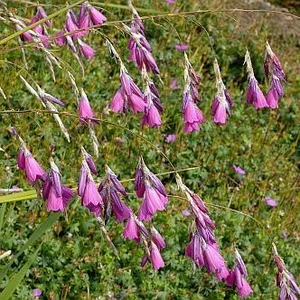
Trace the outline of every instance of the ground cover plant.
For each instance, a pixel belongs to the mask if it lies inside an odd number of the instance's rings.
[[[1,2],[1,32],[0,45],[2,76],[0,84],[1,143],[0,250],[0,299],[226,299],[245,297],[252,299],[298,299],[300,292],[298,285],[300,265],[299,216],[299,31],[300,17],[261,1],[249,5],[246,1],[196,1],[86,2],[44,1],[38,4],[28,1]]]

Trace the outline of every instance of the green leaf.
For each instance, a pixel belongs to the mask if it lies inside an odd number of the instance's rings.
[[[1,205],[0,214],[0,233],[2,228],[2,227],[4,219],[4,217],[6,210],[6,205],[7,207],[6,203],[5,203]]]
[[[20,283],[23,279],[26,274],[26,273],[30,268],[33,263],[36,259],[36,257],[40,249],[40,245],[37,250],[30,256],[28,260],[15,276],[11,278],[5,288],[0,295],[0,299],[1,299],[5,300],[10,298],[13,294],[14,292],[17,288]]]
[[[35,190],[31,190],[27,191],[21,192],[18,193],[1,196],[0,197],[0,203],[4,203],[20,201],[35,199],[37,197],[36,192]]]
[[[48,218],[42,223],[40,225],[33,233],[29,238],[28,240],[23,246],[18,253],[14,256],[12,258],[8,264],[3,269],[0,274],[0,282],[3,280],[7,272],[15,259],[17,258],[26,250],[38,240],[53,224],[53,223],[57,221],[61,215],[61,213],[51,213]]]

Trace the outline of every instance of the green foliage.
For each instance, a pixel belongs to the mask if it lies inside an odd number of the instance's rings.
[[[19,75],[35,80],[52,94],[60,97],[66,104],[63,110],[76,115],[76,102],[66,70],[70,71],[75,75],[78,86],[83,86],[97,115],[106,121],[95,127],[100,144],[100,157],[97,162],[100,173],[98,181],[103,177],[105,164],[109,165],[124,181],[133,177],[138,158],[142,154],[149,168],[156,173],[172,171],[170,164],[156,149],[161,149],[178,169],[198,167],[181,173],[184,183],[200,195],[208,205],[211,217],[217,225],[216,235],[223,255],[231,268],[233,261],[232,247],[238,247],[246,263],[254,292],[250,299],[276,299],[278,292],[275,282],[275,269],[272,259],[271,242],[275,242],[281,255],[298,282],[300,265],[299,246],[299,164],[299,86],[300,78],[297,74],[297,37],[280,38],[263,14],[251,19],[252,13],[202,13],[181,17],[148,18],[145,22],[146,33],[161,71],[163,85],[157,80],[165,110],[163,116],[164,125],[158,129],[140,128],[140,115],[120,115],[103,113],[119,85],[119,69],[104,47],[104,34],[113,41],[131,75],[140,87],[144,85],[135,66],[127,60],[128,55],[127,44],[128,38],[118,23],[108,23],[93,32],[87,42],[97,50],[95,60],[84,62],[86,76],[82,76],[80,67],[65,48],[55,48],[54,52],[64,63],[64,70],[55,69],[57,81],[52,81],[48,65],[41,52],[31,46],[25,48],[30,71],[25,70],[20,49],[15,38],[1,46],[0,60],[3,76],[0,86],[7,96],[7,100],[1,98],[0,110],[38,110],[42,108],[39,102],[29,94],[19,79]],[[238,299],[236,292],[224,285],[202,270],[193,270],[189,260],[183,254],[188,241],[188,228],[191,220],[180,213],[189,206],[178,192],[173,173],[161,177],[170,195],[170,203],[167,210],[154,216],[154,224],[166,239],[168,248],[162,253],[167,267],[155,273],[148,265],[144,270],[139,267],[143,252],[136,244],[122,238],[123,225],[110,220],[106,228],[119,252],[120,260],[116,259],[101,232],[95,219],[74,199],[64,215],[46,213],[43,200],[33,199],[35,194],[16,164],[17,142],[7,130],[10,125],[14,125],[36,158],[46,168],[53,149],[56,162],[62,173],[63,181],[69,186],[76,187],[80,165],[80,144],[93,153],[87,129],[79,124],[78,119],[61,116],[71,135],[71,143],[67,143],[51,115],[33,112],[26,114],[1,114],[0,155],[0,188],[9,188],[16,184],[24,189],[25,193],[0,196],[0,253],[12,249],[13,258],[0,260],[0,287],[4,293],[11,283],[9,279],[15,274],[20,282],[12,299],[30,299],[33,288],[42,289],[44,299],[210,299]],[[266,110],[257,112],[245,105],[246,74],[242,64],[246,48],[250,51],[255,73],[265,92],[269,85],[264,79],[262,64],[265,39],[272,41],[272,48],[282,62],[289,79],[285,87],[286,93],[277,111]],[[200,92],[202,101],[199,105],[207,119],[200,132],[187,135],[182,133],[181,104],[183,85],[183,54],[174,49],[174,44],[183,42],[189,44],[188,55],[195,69],[201,76]],[[210,122],[210,106],[216,90],[212,65],[214,56],[218,57],[224,81],[233,96],[235,104],[229,123],[223,127],[217,127]],[[142,1],[140,15],[165,14],[170,12],[228,8],[229,1],[179,1],[173,6],[168,6],[162,1]],[[126,20],[131,16],[121,0],[113,4],[106,1],[103,6],[110,21]],[[20,16],[30,18],[34,12],[32,7],[11,1],[9,8]],[[48,1],[47,12],[55,12],[64,7],[64,0]],[[277,208],[269,208],[263,200],[267,194],[278,200]],[[13,28],[1,23],[1,40],[13,33]],[[124,201],[137,210],[140,203],[131,193]],[[245,177],[238,176],[232,169],[233,163],[242,167],[248,172]],[[178,137],[174,143],[167,144],[163,139],[169,133],[176,133]],[[171,90],[169,86],[172,78],[177,78],[181,90]],[[53,20],[55,28],[61,28],[65,17],[60,15]],[[133,192],[132,182],[127,180],[124,184],[128,192]],[[40,242],[39,252],[32,253]],[[121,137],[124,142],[120,143],[116,137]]]

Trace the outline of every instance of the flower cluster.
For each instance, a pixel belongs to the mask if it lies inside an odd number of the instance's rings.
[[[279,60],[272,50],[268,42],[267,41],[266,47],[264,63],[264,69],[266,77],[269,78],[270,82],[270,88],[267,94],[266,99],[268,103],[269,106],[274,109],[278,108],[278,103],[279,99],[283,97],[284,93],[284,91],[282,85],[282,81],[285,81],[285,74]]]
[[[184,132],[191,132],[200,130],[199,125],[205,121],[205,119],[201,111],[196,104],[200,99],[197,88],[200,82],[200,79],[194,70],[185,52],[184,56],[185,58],[185,69],[184,73],[185,83],[185,87],[183,95],[182,112],[183,116],[184,128]]]
[[[120,198],[119,194],[126,196],[127,194],[125,189],[112,170],[107,166],[105,168],[106,174],[104,178],[101,182],[98,190],[103,200],[104,208],[104,220],[107,222],[112,213],[118,222],[126,221],[130,216],[132,212],[131,208],[126,205]]]
[[[130,52],[130,60],[136,62],[137,65],[140,71],[144,69],[148,72],[152,71],[153,73],[158,75],[160,72],[156,62],[152,55],[152,50],[151,46],[147,40],[145,36],[144,27],[143,23],[134,7],[130,1],[130,7],[133,13],[132,19],[130,27],[124,25],[125,30],[130,34],[130,38],[128,43],[128,47]]]
[[[280,289],[279,300],[297,300],[300,295],[300,289],[296,282],[294,277],[288,270],[283,260],[279,255],[277,251],[277,249],[274,243],[273,242],[274,261],[277,267],[277,274],[276,283],[277,285]]]
[[[235,252],[236,262],[232,270],[229,271],[225,261],[220,252],[215,235],[214,234],[215,224],[208,215],[208,211],[204,203],[200,197],[183,184],[181,177],[176,173],[176,179],[179,189],[185,194],[190,206],[194,220],[191,227],[190,241],[185,250],[185,255],[190,258],[196,267],[204,267],[209,272],[213,272],[218,280],[223,281],[228,285],[237,288],[240,297],[246,297],[253,291],[245,279],[247,277],[247,273],[245,265],[237,250]],[[184,212],[189,217],[189,213]]]
[[[241,298],[246,297],[252,293],[253,292],[251,287],[247,281],[246,282],[246,278],[248,275],[244,262],[237,249],[235,249],[235,264],[233,268],[230,272],[230,273],[226,279],[226,282],[229,286],[236,287],[238,291],[238,294]]]
[[[73,196],[72,190],[64,185],[61,184],[61,175],[59,170],[51,157],[50,162],[51,169],[47,175],[42,189],[43,198],[46,200],[46,207],[47,211],[64,211],[65,207],[67,206],[69,201]]]
[[[60,172],[53,159],[50,157],[50,163],[51,169],[47,174],[46,172],[35,159],[27,148],[24,142],[20,136],[16,133],[19,139],[20,143],[20,148],[18,153],[17,164],[19,169],[24,170],[29,183],[35,185],[39,196],[40,187],[42,187],[42,195],[46,203],[46,207],[47,211],[63,211],[67,205],[69,201],[73,196],[72,190],[61,183],[61,177]]]
[[[204,203],[200,197],[183,184],[181,177],[176,173],[176,180],[179,188],[186,196],[191,208],[194,217],[194,221],[191,230],[190,242],[187,247],[185,253],[186,256],[190,257],[194,264],[198,267],[205,267],[208,272],[214,272],[218,280],[224,280],[229,274],[225,261],[220,253],[214,233],[215,225],[209,216],[208,211]]]
[[[135,182],[134,186],[136,193],[137,197],[143,198],[143,200],[138,213],[138,219],[142,221],[151,221],[152,217],[157,211],[161,211],[165,209],[168,202],[167,194],[165,188],[162,183],[158,178],[158,177],[151,172],[146,165],[142,157],[141,157],[138,164],[135,175]]]
[[[165,264],[161,255],[160,251],[164,249],[166,246],[165,240],[152,224],[150,228],[150,233],[142,222],[132,213],[125,226],[123,234],[123,237],[129,239],[133,240],[138,243],[144,248],[145,254],[141,262],[141,266],[144,267],[148,261],[150,262],[153,268],[153,269],[157,270],[164,267]]]
[[[78,53],[77,47],[84,58],[88,59],[94,57],[95,50],[87,44],[80,39],[87,35],[89,31],[92,26],[99,26],[103,24],[107,19],[103,14],[87,2],[87,1],[82,4],[80,11],[77,16],[74,11],[70,10],[67,12],[65,24],[64,28],[57,34],[55,40],[57,45],[61,46],[67,44],[73,53]],[[75,42],[78,44],[76,48]]]
[[[123,112],[127,112],[131,108],[134,113],[143,112],[146,106],[146,104],[144,101],[142,92],[140,90],[128,73],[123,63],[121,63],[120,72],[120,78],[121,86],[116,93],[113,98],[109,106],[111,110],[118,113]]]

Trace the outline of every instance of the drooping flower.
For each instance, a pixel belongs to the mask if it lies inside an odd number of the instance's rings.
[[[272,50],[268,42],[266,42],[265,56],[264,61],[264,68],[265,74],[268,78],[273,76],[274,75],[278,78],[283,81],[285,80],[285,74],[283,70],[282,66],[278,58]]]
[[[79,48],[83,56],[87,59],[93,58],[95,53],[95,50],[90,46],[84,42],[82,40],[78,39]]]
[[[214,70],[216,77],[217,94],[216,95],[213,101],[212,106],[212,113],[213,121],[215,124],[219,124],[221,125],[226,124],[227,120],[227,116],[230,116],[231,112],[230,109],[233,104],[233,103],[228,91],[225,86],[222,80],[220,70],[217,59],[215,59],[214,64]]]
[[[184,74],[185,82],[185,87],[183,95],[182,112],[184,125],[184,129],[183,131],[187,133],[200,130],[199,125],[203,123],[205,120],[201,110],[197,107],[196,102],[200,102],[200,98],[198,93],[197,86],[200,82],[200,79],[194,70],[191,64],[188,59],[187,55],[185,53],[185,69]]]
[[[106,174],[103,180],[102,180],[98,189],[101,196],[103,200],[104,206],[104,216],[106,223],[113,212],[113,214],[118,222],[121,222],[130,218],[132,212],[131,208],[124,203],[120,198],[119,193],[126,197],[127,194],[125,189],[112,170],[107,166],[105,168]]]
[[[31,23],[32,24],[38,22],[38,21],[47,17],[47,15],[45,11],[42,6],[38,6],[37,9],[36,15],[32,18]],[[48,27],[51,27],[52,23],[51,20],[46,20],[45,23]]]
[[[160,72],[156,62],[152,54],[152,49],[149,43],[146,38],[144,30],[144,26],[142,21],[136,10],[130,2],[130,7],[133,13],[132,17],[131,26],[129,27],[124,25],[125,30],[130,34],[130,38],[128,44],[128,48],[130,52],[130,60],[136,62],[137,65],[140,71],[144,69],[148,72],[152,71],[153,73],[158,75]]]
[[[155,243],[159,250],[161,250],[165,248],[166,247],[166,243],[163,237],[162,236],[156,229],[153,225],[151,225],[150,230],[151,234],[151,238],[153,242],[154,243]]]
[[[162,106],[159,100],[159,96],[155,86],[152,82],[147,82],[147,84],[144,95],[144,101],[146,104],[146,106],[144,110],[144,114],[142,120],[142,126],[147,125],[150,127],[157,127],[161,126],[162,122],[160,114],[161,111],[162,113]],[[153,85],[155,87],[155,91],[154,92],[150,89]]]
[[[93,25],[100,25],[107,21],[107,19],[101,12],[91,5],[87,3],[86,8],[88,10],[91,21]]]
[[[151,242],[150,254],[150,258],[153,269],[157,270],[164,267],[165,265],[165,264],[162,257],[160,252],[157,246],[154,242]]]
[[[237,249],[235,249],[235,264],[233,268],[226,279],[226,283],[230,286],[235,287],[238,291],[238,295],[242,298],[249,296],[253,291],[251,287],[247,281],[246,278],[248,276],[246,268],[244,262],[239,253]]]
[[[39,164],[32,155],[30,151],[27,148],[25,144],[21,138],[20,139],[21,144],[20,147],[18,154],[17,162],[19,169],[24,170],[27,178],[28,180],[31,184],[35,184],[38,180],[45,180],[46,176],[46,172],[45,171]]]
[[[92,176],[91,171],[95,174],[97,173],[96,167],[91,155],[88,154],[83,147],[81,147],[83,159],[82,158],[81,172],[80,170],[78,189],[78,194],[82,200],[82,205],[88,208],[91,213],[98,217],[100,216],[104,206],[102,198],[97,188]]]
[[[135,83],[127,72],[126,68],[122,64],[121,66],[120,75],[121,87],[116,93],[111,102],[110,107],[114,112],[127,112],[130,106],[134,113],[145,111],[146,104],[143,99],[142,93]]]
[[[193,101],[191,96],[190,91],[186,91],[185,94],[182,109],[184,125],[184,129],[183,131],[187,133],[200,130],[200,129],[199,125],[206,121],[201,111],[196,105]]]
[[[249,83],[246,95],[246,103],[249,105],[253,105],[256,109],[260,109],[269,106],[263,93],[261,90],[255,77],[252,65],[249,51],[247,50],[245,57],[245,62],[247,66],[247,70],[249,81]]]
[[[264,64],[264,68],[266,77],[270,79],[270,88],[267,94],[266,99],[268,103],[269,106],[273,109],[279,108],[278,107],[278,103],[279,99],[283,97],[284,93],[282,85],[282,82],[285,81],[285,74],[279,60],[272,50],[268,42],[267,41],[266,46]]]
[[[185,255],[190,257],[196,267],[205,267],[208,272],[213,272],[218,280],[224,280],[229,274],[225,261],[220,253],[214,233],[215,225],[209,216],[208,211],[204,203],[200,197],[183,184],[181,177],[176,173],[176,181],[179,188],[186,196],[187,200],[190,205],[191,210],[194,217],[194,220],[191,227],[190,241],[186,248]]]
[[[163,185],[159,179],[150,171],[141,157],[138,164],[136,171],[135,178],[135,189],[136,193],[139,198],[143,198],[143,200],[138,213],[138,219],[141,220],[150,221],[153,215],[156,211],[160,211],[165,210],[168,200],[166,191]]]
[[[81,89],[81,97],[79,102],[78,109],[80,120],[81,123],[88,126],[89,122],[96,124],[99,124],[99,120],[95,119],[94,113],[86,94],[85,93],[83,89]]]
[[[73,11],[71,10],[70,10],[67,12],[65,24],[65,29],[69,34],[73,40],[77,39],[81,35],[79,31],[79,25],[77,17]]]
[[[295,300],[299,298],[300,294],[300,289],[296,282],[294,277],[292,273],[290,273],[285,264],[283,259],[280,257],[277,251],[276,245],[273,242],[273,245],[274,261],[277,267],[277,271],[276,282],[277,286],[280,288],[279,299],[280,300],[285,300],[290,299]]]
[[[60,172],[58,168],[51,157],[50,162],[51,169],[47,176],[43,185],[42,193],[43,197],[46,201],[46,207],[47,211],[63,211],[68,204],[69,200],[73,197],[73,193],[71,189],[61,184],[61,177]]]
[[[123,232],[123,237],[129,239],[138,241],[139,239],[139,231],[138,226],[136,222],[135,217],[131,214],[129,218],[128,219]]]

